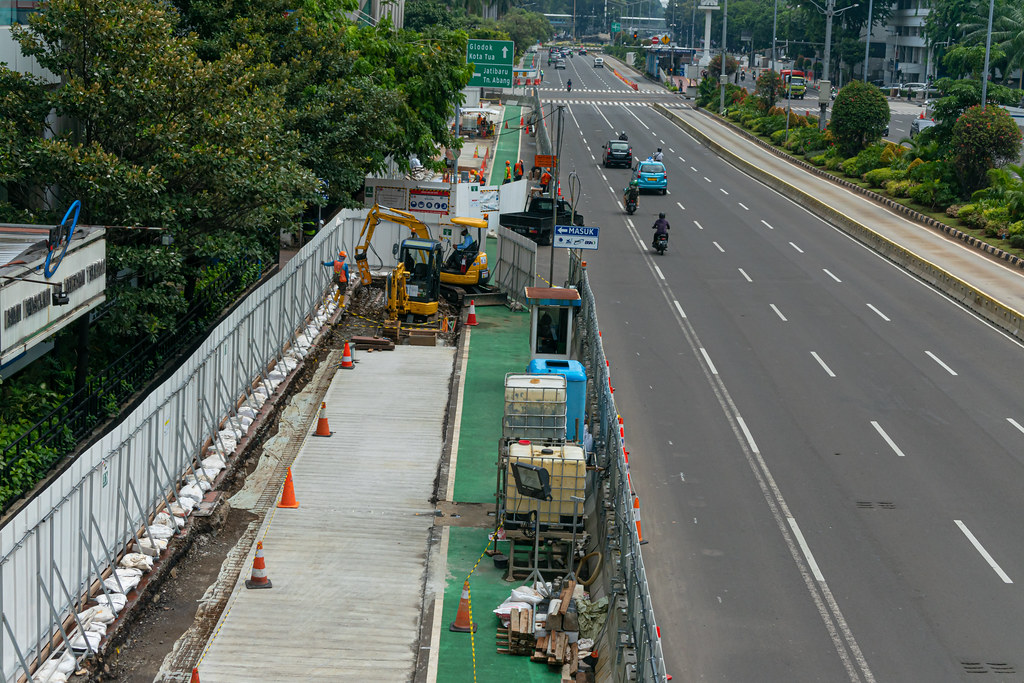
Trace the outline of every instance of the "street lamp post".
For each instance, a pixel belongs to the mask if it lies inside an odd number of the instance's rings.
[[[984,62],[984,67],[982,77],[982,89],[981,104],[983,112],[986,106],[987,94],[987,89],[992,31],[994,4],[994,0],[990,0]]]
[[[867,27],[865,55],[863,74],[864,74],[863,79],[866,84],[868,81],[868,70],[869,52],[871,39],[872,25],[872,20],[873,0],[869,0],[869,12],[867,22]]]
[[[830,81],[830,56],[832,25],[832,19],[834,15],[840,14],[855,7],[859,6],[859,3],[837,10],[835,8],[835,0],[827,0],[825,9],[823,9],[812,0],[810,0],[815,7],[826,16],[826,25],[825,44],[823,62],[823,77],[825,81]],[[828,98],[821,98],[819,105],[820,109],[819,126],[819,130],[824,130],[826,122],[826,114],[828,103]]]
[[[727,45],[727,20],[728,0],[724,0],[722,39],[722,61],[721,70],[720,93],[720,107],[719,112],[724,111],[725,95],[726,73]]]
[[[777,71],[776,66],[776,51],[777,29],[777,22],[778,0],[774,0],[773,21],[772,46],[772,51],[770,63],[770,68],[773,72]]]

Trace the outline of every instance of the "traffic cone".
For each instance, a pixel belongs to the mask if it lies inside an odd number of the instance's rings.
[[[467,579],[464,583],[458,610],[455,621],[450,624],[450,631],[463,633],[476,632],[478,625],[472,622],[469,604],[469,584]]]
[[[344,344],[342,360],[340,368],[345,369],[354,369],[354,365],[352,357],[351,352],[350,346],[348,340]]]
[[[919,118],[920,120],[924,120],[925,118],[924,112],[923,110],[920,114]]]
[[[648,543],[643,538],[641,527],[641,518],[639,497],[634,495],[634,506],[633,504],[635,522],[640,545]]]
[[[478,146],[475,146],[474,151],[474,155],[473,157],[474,159],[479,158],[479,153]]]
[[[560,181],[557,185],[557,195],[558,197],[562,197],[562,195],[560,187]]]
[[[246,589],[268,589],[273,587],[267,575],[264,561],[262,541],[257,543],[257,549],[250,580],[245,581]]]
[[[524,116],[521,115],[520,123],[520,127],[522,127],[524,124]]]
[[[471,300],[469,311],[466,323],[467,326],[474,326],[478,325],[475,308],[475,300]]]
[[[294,509],[299,507],[299,503],[296,499],[294,491],[294,487],[291,472],[289,466],[287,473],[282,495],[279,503],[277,507]]]
[[[504,129],[508,129],[508,124],[506,119],[504,122]]]
[[[316,430],[313,436],[324,437],[330,437],[333,433],[329,428],[328,419],[326,413],[326,403],[322,402],[321,410],[320,411]]]
[[[190,683],[200,683],[200,681],[197,667],[193,667],[191,676]]]

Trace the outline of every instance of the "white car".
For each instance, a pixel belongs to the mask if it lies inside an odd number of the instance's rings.
[[[596,57],[594,58],[594,62],[593,64],[594,68],[603,68],[604,66],[604,61],[602,57]]]

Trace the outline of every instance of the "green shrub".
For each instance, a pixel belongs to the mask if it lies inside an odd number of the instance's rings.
[[[964,205],[961,209],[957,217],[965,227],[976,229],[984,229],[987,222],[987,220],[977,205]]]
[[[752,127],[757,131],[766,135],[770,135],[776,131],[785,128],[785,115],[769,115],[758,119]]]
[[[893,180],[903,180],[905,177],[905,171],[888,167],[881,167],[866,172],[862,177],[873,187],[885,187],[886,183]]]
[[[958,217],[959,214],[962,208],[962,205],[954,204],[947,207],[945,211],[946,215],[954,218]]]
[[[826,146],[824,137],[824,133],[811,126],[803,126],[792,132],[788,147],[798,154],[804,154],[810,151],[825,149]]]
[[[834,171],[839,170],[842,165],[844,161],[842,158],[837,155],[827,155],[825,161],[825,167],[827,170]]]
[[[907,179],[904,180],[897,180],[889,181],[885,186],[886,191],[893,197],[902,198],[910,198],[910,193],[917,184],[915,181]]]
[[[832,107],[832,113],[829,127],[842,154],[847,155],[857,154],[869,144],[879,139],[890,119],[890,110],[886,98],[877,87],[860,81],[850,81],[837,95]]]
[[[957,191],[942,180],[934,179],[924,181],[924,182],[911,189],[910,196],[917,203],[933,209],[940,207],[945,207],[956,201],[957,197]]]
[[[807,155],[809,161],[816,166],[823,166],[826,164],[826,160],[827,156],[825,152],[816,153],[812,152]]]
[[[1020,234],[1013,234],[1015,235],[1010,235],[1009,240],[1010,246],[1019,249],[1024,249],[1024,235]]]
[[[958,171],[958,177],[966,196],[988,185],[988,170],[1017,159],[1021,148],[1021,131],[1006,110],[998,106],[983,108],[979,105],[968,108],[954,123],[952,133],[952,159]]]
[[[845,174],[851,177],[860,177],[869,171],[883,166],[881,158],[886,149],[884,145],[875,144],[870,146],[863,150],[854,157],[844,162],[843,166],[843,170]]]
[[[1024,236],[1024,220],[1020,220],[1009,224],[1007,230],[1008,236],[1011,238],[1015,236]]]

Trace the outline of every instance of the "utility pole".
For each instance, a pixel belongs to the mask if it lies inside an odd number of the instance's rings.
[[[835,0],[827,0],[825,9],[823,9],[811,0],[817,9],[825,14],[826,18],[826,27],[825,42],[823,64],[823,81],[830,84],[830,57],[832,26],[832,20],[834,15],[841,13],[858,6],[859,3],[843,8],[839,10],[835,10]],[[819,119],[819,130],[824,130],[826,125],[826,116],[828,104],[828,96],[819,99],[820,114]]]
[[[777,31],[777,20],[778,0],[775,0],[774,4],[773,17],[772,47],[772,51],[770,63],[770,70],[774,72],[777,71],[776,66],[776,53]]]
[[[719,112],[724,111],[725,107],[726,62],[727,56],[727,20],[728,0],[724,0],[722,39],[722,58],[720,88],[720,107]]]
[[[867,28],[865,54],[863,73],[864,74],[863,79],[866,84],[868,81],[868,70],[869,54],[872,29],[872,20],[873,0],[869,0],[869,12],[867,22]]]
[[[553,206],[552,215],[551,246],[548,283],[553,287],[553,276],[555,256],[555,241],[554,236],[558,213],[558,191],[560,179],[560,165],[561,157],[560,153],[561,149],[563,133],[564,111],[564,105],[558,105],[557,132],[557,147],[554,143],[552,147],[555,154],[555,161],[554,186],[549,189]]]
[[[984,62],[984,68],[982,76],[982,89],[981,102],[982,110],[985,111],[987,96],[987,87],[989,75],[989,65],[992,31],[994,4],[994,0],[990,0]]]

